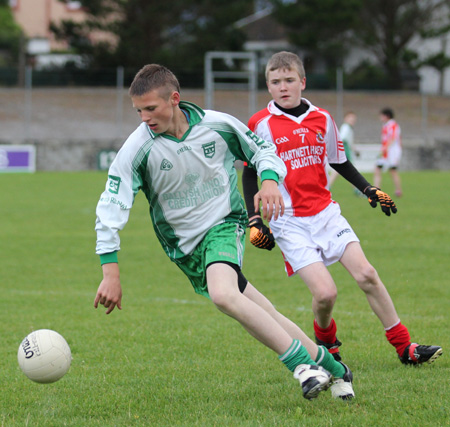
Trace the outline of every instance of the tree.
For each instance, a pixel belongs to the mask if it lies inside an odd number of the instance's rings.
[[[0,0],[0,65],[8,65],[16,63],[19,55],[22,32],[21,28],[16,24],[7,0]]]
[[[323,57],[329,66],[334,67],[341,64],[351,42],[351,29],[357,25],[358,13],[362,7],[363,0],[305,0],[299,1],[271,0],[274,7],[274,17],[287,28],[290,42],[299,47],[310,51]]]
[[[67,40],[76,52],[88,56],[92,65],[100,67],[121,65],[129,67],[139,67],[150,62],[159,62],[170,67],[177,67],[181,66],[185,69],[196,69],[203,64],[204,53],[211,49],[240,50],[244,39],[243,35],[231,27],[231,24],[252,11],[251,4],[246,0],[240,0],[226,3],[221,0],[173,0],[169,1],[153,0],[81,0],[82,5],[87,9],[88,17],[84,23],[65,21],[58,25],[52,23],[51,28],[58,38]],[[101,32],[111,35],[113,39],[94,42],[92,36],[93,32]]]
[[[392,89],[399,89],[403,86],[401,72],[402,68],[412,67],[415,55],[411,55],[409,44],[413,38],[431,30],[442,15],[449,7],[448,0],[371,0],[365,2],[359,14],[360,18],[359,23],[355,29],[355,42],[373,52],[386,71],[388,80]]]
[[[417,55],[409,46],[411,41],[434,28],[442,17],[447,17],[446,24],[439,24],[442,29],[448,24],[448,16],[449,0],[317,0],[271,0],[275,8],[274,16],[289,29],[290,41],[297,46],[308,49],[324,57],[330,66],[339,64],[352,46],[358,46],[372,53],[384,69],[390,88],[397,89],[402,88],[402,69],[412,69]]]
[[[429,66],[437,70],[439,74],[439,93],[444,94],[444,73],[446,69],[450,67],[450,57],[446,53],[447,51],[448,39],[450,32],[450,11],[449,9],[447,16],[443,15],[440,25],[427,31],[422,31],[422,38],[427,39],[440,39],[441,45],[441,50],[436,53],[430,54],[424,57],[418,64],[418,66]]]

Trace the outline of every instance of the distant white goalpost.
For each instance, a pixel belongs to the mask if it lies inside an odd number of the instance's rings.
[[[253,115],[257,110],[258,72],[258,55],[254,52],[209,51],[205,54],[204,67],[205,109],[214,109],[214,95],[216,90],[247,90],[249,93],[249,116]],[[337,100],[337,113],[335,118],[339,124],[343,119],[343,69],[337,69],[337,84],[336,88]],[[238,62],[245,62],[241,66],[239,71],[220,71],[216,69],[218,60],[223,62],[227,65],[233,66]]]
[[[240,89],[249,91],[249,103],[248,107],[250,116],[256,112],[257,104],[258,76],[258,59],[256,53],[252,52],[238,52],[216,51],[210,51],[205,54],[205,63],[204,67],[205,83],[205,109],[214,109],[214,92],[221,89],[226,90],[233,90]],[[216,71],[215,64],[216,60],[221,60],[228,64],[233,64],[237,61],[245,61],[246,63],[242,70],[238,71]],[[234,79],[234,83],[229,81]]]

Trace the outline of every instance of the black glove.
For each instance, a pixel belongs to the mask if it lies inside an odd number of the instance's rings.
[[[275,242],[274,237],[269,227],[268,227],[263,223],[262,219],[258,217],[251,220],[248,225],[250,229],[250,242],[255,246],[262,249],[272,250],[275,246]]]
[[[382,191],[378,187],[369,186],[364,189],[364,193],[368,198],[370,204],[374,209],[377,205],[377,202],[379,202],[382,210],[387,216],[390,216],[391,210],[394,214],[398,211],[395,204],[388,194]]]

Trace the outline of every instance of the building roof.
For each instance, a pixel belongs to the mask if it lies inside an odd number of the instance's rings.
[[[240,20],[235,23],[235,27],[240,29],[246,34],[247,40],[244,47],[248,50],[256,50],[263,51],[267,49],[276,50],[287,49],[290,45],[288,41],[287,32],[284,26],[277,22],[272,15],[273,9],[268,7]]]

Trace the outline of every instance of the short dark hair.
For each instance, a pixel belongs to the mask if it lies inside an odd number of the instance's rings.
[[[148,64],[139,70],[129,88],[129,94],[131,97],[138,96],[142,96],[153,90],[163,88],[164,90],[163,96],[169,97],[173,91],[180,92],[180,87],[177,77],[167,68],[158,64]]]
[[[385,108],[381,110],[380,114],[384,115],[389,118],[392,119],[394,118],[394,113],[392,109],[390,108]]]

